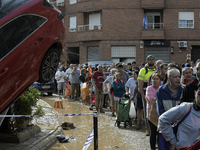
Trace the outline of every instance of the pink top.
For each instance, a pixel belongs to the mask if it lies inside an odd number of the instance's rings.
[[[152,86],[148,86],[146,90],[146,94],[147,108],[146,107],[147,111],[147,115],[146,118],[148,118],[149,114],[150,106],[152,98],[156,98],[156,94],[157,90]]]

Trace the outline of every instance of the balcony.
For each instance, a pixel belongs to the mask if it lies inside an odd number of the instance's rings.
[[[142,34],[141,39],[145,40],[152,39],[164,39],[164,23],[147,23],[147,29],[142,30]]]
[[[97,25],[93,25],[90,24],[86,25],[82,25],[78,26],[78,32],[86,31],[97,30],[101,30],[102,29],[102,25],[101,24]]]
[[[164,0],[142,0],[142,8],[149,9],[153,9],[151,8],[155,9],[164,8]]]

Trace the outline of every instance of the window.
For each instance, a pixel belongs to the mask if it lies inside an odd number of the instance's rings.
[[[33,15],[27,15],[28,19],[29,18],[33,25],[33,30],[35,30],[39,27],[43,25],[46,21],[47,19],[44,18],[39,16]]]
[[[89,30],[100,30],[101,28],[101,14],[99,13],[95,13],[97,14],[90,14],[89,17]]]
[[[194,12],[179,12],[179,28],[194,28]]]
[[[6,48],[4,42],[4,40],[2,34],[2,30],[0,30],[0,48],[1,46],[0,55],[0,61],[6,54]]]
[[[164,28],[163,27],[161,23],[161,17],[159,12],[157,13],[146,13],[146,21],[147,29]]]
[[[76,32],[76,16],[72,16],[74,17],[70,17],[70,23],[69,32]]]
[[[2,31],[5,42],[6,40],[6,45],[8,49],[7,50],[5,53],[5,55],[7,54],[14,48],[29,36],[33,31],[31,24],[31,23],[27,17],[25,16],[21,16],[10,22],[4,26],[2,27]]]
[[[77,0],[69,0],[69,4],[76,4],[77,2]]]

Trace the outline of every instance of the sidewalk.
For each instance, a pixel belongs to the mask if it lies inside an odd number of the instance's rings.
[[[6,143],[0,142],[0,149],[3,150],[45,150],[57,141],[56,135],[64,134],[62,127],[59,126],[59,121],[58,117],[49,117],[43,116],[45,117],[41,117],[35,118],[33,119],[32,123],[36,125],[33,126],[28,128],[28,129],[21,132],[17,135],[19,139],[20,143]],[[50,115],[57,114],[57,112],[48,104],[42,100],[39,100],[37,105],[38,105],[42,106],[45,113],[46,114]]]

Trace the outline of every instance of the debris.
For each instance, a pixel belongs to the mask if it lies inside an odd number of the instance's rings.
[[[66,138],[60,135],[57,135],[56,137],[59,141],[61,143],[68,143],[69,139],[70,138]]]
[[[74,127],[73,123],[65,122],[60,126],[65,130],[75,129],[77,127]]]

